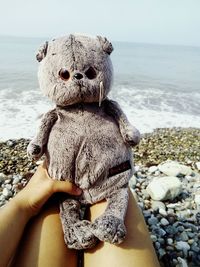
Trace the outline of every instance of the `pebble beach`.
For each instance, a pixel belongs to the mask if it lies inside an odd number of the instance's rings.
[[[134,148],[134,155],[135,173],[131,179],[129,184],[132,192],[137,201],[146,221],[153,244],[160,262],[161,266],[190,267],[200,266],[200,128],[162,128],[155,130],[151,133],[143,135],[140,144]],[[26,139],[11,139],[0,143],[0,206],[2,206],[19,191],[23,188],[34,172],[38,163],[29,160],[26,154],[26,149],[30,140]]]

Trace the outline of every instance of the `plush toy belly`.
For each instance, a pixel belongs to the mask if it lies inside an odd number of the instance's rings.
[[[91,203],[98,201],[106,197],[107,194],[115,188],[120,188],[127,183],[132,173],[132,156],[129,147],[124,143],[117,124],[114,119],[106,114],[103,109],[92,105],[88,105],[83,108],[78,107],[69,109],[58,109],[58,119],[52,128],[49,137],[46,154],[47,157],[48,169],[50,176],[62,180],[69,180],[76,184],[83,189],[82,202]],[[113,168],[117,168],[121,163],[124,167],[115,174],[109,175]]]

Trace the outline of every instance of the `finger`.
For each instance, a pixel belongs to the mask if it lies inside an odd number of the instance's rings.
[[[54,179],[53,184],[53,191],[56,192],[63,192],[73,195],[80,195],[82,192],[82,190],[74,185],[73,183],[66,181],[55,181]]]

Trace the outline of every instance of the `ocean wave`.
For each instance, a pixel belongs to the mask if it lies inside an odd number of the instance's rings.
[[[189,93],[180,95],[168,92],[166,95],[161,89],[151,88],[141,90],[131,87],[122,87],[114,88],[110,96],[114,99],[118,101],[132,124],[136,126],[142,133],[149,132],[156,128],[175,127],[195,127],[200,128],[200,116],[198,108],[200,104],[200,95],[197,91],[193,97]],[[25,90],[12,92],[14,91],[8,88],[0,91],[1,106],[0,107],[0,140],[5,140],[15,138],[32,138],[36,132],[38,122],[37,118],[54,106],[39,90]]]

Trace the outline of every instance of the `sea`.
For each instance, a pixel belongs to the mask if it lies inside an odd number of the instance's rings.
[[[114,82],[109,97],[115,100],[119,103],[126,114],[130,122],[143,133],[152,132],[155,128],[184,127],[195,127],[200,128],[200,47],[151,44],[119,42],[113,42],[114,50],[111,56],[114,68]],[[35,58],[38,47],[47,40],[52,38],[30,38],[12,37],[0,36],[0,141],[19,138],[32,138],[36,132],[39,119],[43,113],[54,107],[54,103],[48,100],[40,91],[37,78],[38,63]]]

